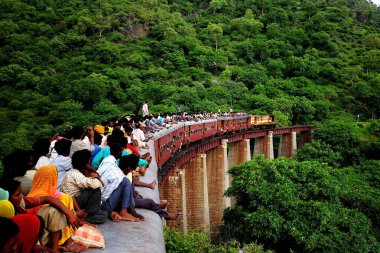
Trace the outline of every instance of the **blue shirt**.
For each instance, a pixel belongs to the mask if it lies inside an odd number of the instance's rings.
[[[72,161],[70,157],[66,157],[61,155],[59,155],[50,163],[56,166],[58,174],[58,182],[57,189],[60,189],[62,182],[63,179],[66,174],[72,167]]]

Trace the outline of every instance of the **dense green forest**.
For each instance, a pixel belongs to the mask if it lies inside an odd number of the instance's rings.
[[[37,138],[51,136],[69,124],[89,125],[99,123],[116,115],[139,113],[143,102],[149,98],[150,112],[175,112],[178,104],[187,111],[226,111],[232,106],[234,110],[275,115],[279,125],[312,124],[318,127],[314,134],[314,142],[298,151],[298,161],[289,159],[267,160],[261,157],[232,169],[230,173],[235,176],[227,195],[236,197],[237,207],[226,209],[221,234],[222,244],[212,244],[204,234],[181,235],[172,230],[166,230],[168,252],[235,252],[244,246],[245,252],[263,252],[267,249],[298,252],[378,252],[380,238],[379,161],[369,161],[380,157],[380,10],[373,3],[362,0],[216,0],[209,1],[163,0],[0,0],[0,158],[17,148],[29,149]]]
[[[225,111],[231,106],[237,111],[246,111],[252,113],[271,113],[278,117],[280,125],[303,124],[313,124],[331,118],[340,117],[353,119],[358,114],[363,121],[380,116],[380,50],[379,9],[364,0],[276,0],[214,0],[210,1],[106,0],[1,0],[0,5],[0,63],[1,97],[0,156],[8,153],[15,148],[30,148],[32,141],[41,136],[47,136],[69,124],[94,124],[113,116],[128,113],[138,113],[145,99],[149,99],[151,112],[173,112],[179,104],[188,111]]]

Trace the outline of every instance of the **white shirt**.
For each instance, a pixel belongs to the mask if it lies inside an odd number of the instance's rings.
[[[133,137],[136,141],[137,140],[139,147],[145,147],[146,143],[143,141],[145,141],[145,137],[144,132],[140,129],[135,129],[133,132]]]
[[[88,139],[86,139],[86,138],[82,140],[78,139],[73,140],[70,149],[70,155],[68,156],[72,157],[73,154],[77,151],[81,150],[86,149],[92,152],[95,148],[94,149],[94,145],[91,145]]]
[[[45,156],[41,156],[38,160],[36,165],[35,166],[35,167],[37,171],[40,167],[44,166],[52,164],[51,163],[51,158],[49,158]]]
[[[146,116],[144,115],[149,115],[148,106],[149,105],[145,103],[143,106],[142,111],[143,109],[143,115]]]

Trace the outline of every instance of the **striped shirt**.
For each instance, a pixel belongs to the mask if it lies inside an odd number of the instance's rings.
[[[61,187],[61,191],[70,195],[71,196],[75,197],[79,196],[81,190],[89,188],[95,189],[103,187],[103,183],[97,178],[87,177],[82,174],[79,170],[75,169],[72,169],[68,172],[67,172],[63,179]]]

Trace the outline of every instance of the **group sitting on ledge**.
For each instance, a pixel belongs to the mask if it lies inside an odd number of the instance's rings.
[[[103,236],[95,227],[109,219],[115,222],[125,221],[138,222],[145,219],[135,208],[145,208],[153,211],[166,220],[175,220],[179,218],[180,213],[170,213],[166,212],[167,200],[157,203],[151,199],[144,198],[135,190],[135,186],[146,187],[154,190],[157,182],[145,183],[140,180],[148,169],[152,158],[148,150],[147,141],[153,138],[153,133],[169,127],[179,121],[199,118],[195,116],[175,116],[166,114],[162,117],[158,115],[137,116],[129,115],[119,119],[115,118],[99,125],[84,128],[78,126],[66,127],[62,133],[56,135],[51,139],[39,139],[34,144],[32,150],[15,150],[3,159],[4,171],[0,183],[0,249],[4,252],[58,252],[62,250],[70,252],[84,252],[90,246],[102,247]]]

